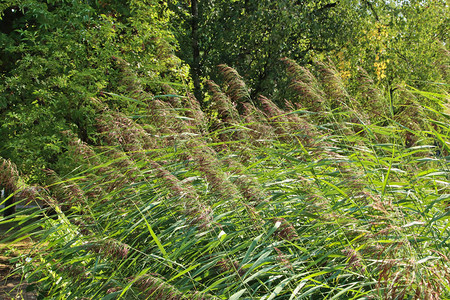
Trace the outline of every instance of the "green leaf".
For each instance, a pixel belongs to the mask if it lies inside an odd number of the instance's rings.
[[[243,289],[230,296],[229,300],[235,300],[240,299],[240,298],[246,291],[246,289]]]

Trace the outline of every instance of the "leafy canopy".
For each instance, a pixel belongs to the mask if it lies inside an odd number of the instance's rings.
[[[69,162],[57,162],[67,149],[62,131],[71,130],[88,143],[96,143],[95,132],[95,105],[90,100],[107,92],[126,95],[138,91],[157,94],[163,93],[164,87],[163,82],[182,82],[186,76],[178,58],[173,55],[176,43],[167,26],[168,13],[158,1],[41,1],[29,0],[25,1],[1,0],[0,5],[0,80],[2,84],[0,88],[0,136],[3,142],[0,148],[0,156],[14,160],[23,170],[38,170],[44,168],[58,168],[58,164],[65,164]],[[121,108],[124,112],[134,110],[129,104],[111,103],[112,107]]]

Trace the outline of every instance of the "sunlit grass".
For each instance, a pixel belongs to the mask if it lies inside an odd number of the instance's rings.
[[[74,137],[70,154],[81,162],[78,170],[64,177],[49,172],[52,182],[38,197],[50,207],[34,212],[39,219],[20,228],[11,238],[32,237],[36,244],[27,257],[19,257],[16,267],[43,297],[58,299],[92,298],[97,299],[349,299],[369,298],[388,299],[450,297],[448,236],[449,132],[448,115],[430,108],[407,104],[428,118],[420,121],[426,126],[409,126],[418,115],[393,115],[387,110],[370,117],[369,112],[354,112],[350,102],[341,107],[331,108],[332,102],[321,103],[324,111],[290,108],[282,109],[264,98],[260,110],[249,103],[235,109],[229,97],[245,97],[244,86],[229,79],[228,95],[214,88],[215,113],[209,114],[209,130],[205,131],[205,121],[195,106],[185,111],[160,107],[162,116],[150,130],[119,113],[99,117],[99,131],[105,146],[95,150]],[[154,130],[176,116],[180,122],[168,123],[165,134],[155,135]]]

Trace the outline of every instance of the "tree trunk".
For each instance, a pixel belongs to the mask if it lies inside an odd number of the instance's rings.
[[[192,45],[192,50],[193,60],[191,68],[191,74],[194,86],[194,95],[199,102],[202,107],[204,106],[202,93],[201,89],[200,78],[200,52],[198,38],[199,40],[198,33],[198,0],[191,0],[191,23]]]

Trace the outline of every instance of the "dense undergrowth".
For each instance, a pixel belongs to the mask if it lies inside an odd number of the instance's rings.
[[[224,65],[220,66],[225,86],[209,82],[210,108],[204,112],[191,96],[164,95],[156,97],[141,91],[129,96],[110,94],[102,98],[93,98],[91,104],[96,110],[99,146],[89,146],[69,130],[65,133],[70,145],[66,157],[77,162],[78,167],[63,174],[47,171],[50,181],[46,187],[26,186],[11,161],[3,160],[0,181],[15,193],[16,202],[36,200],[47,205],[42,209],[31,208],[19,213],[40,218],[10,236],[10,240],[32,237],[36,242],[34,247],[16,261],[16,270],[41,296],[53,299],[420,299],[450,298],[450,278],[448,208],[450,117],[444,95],[421,92],[404,86],[398,86],[393,95],[380,91],[362,69],[355,89],[348,91],[331,64],[319,63],[310,71],[285,58],[287,69],[292,78],[289,98],[281,108],[262,95],[254,100],[237,72]],[[119,101],[136,105],[135,113],[129,116],[111,108]]]

